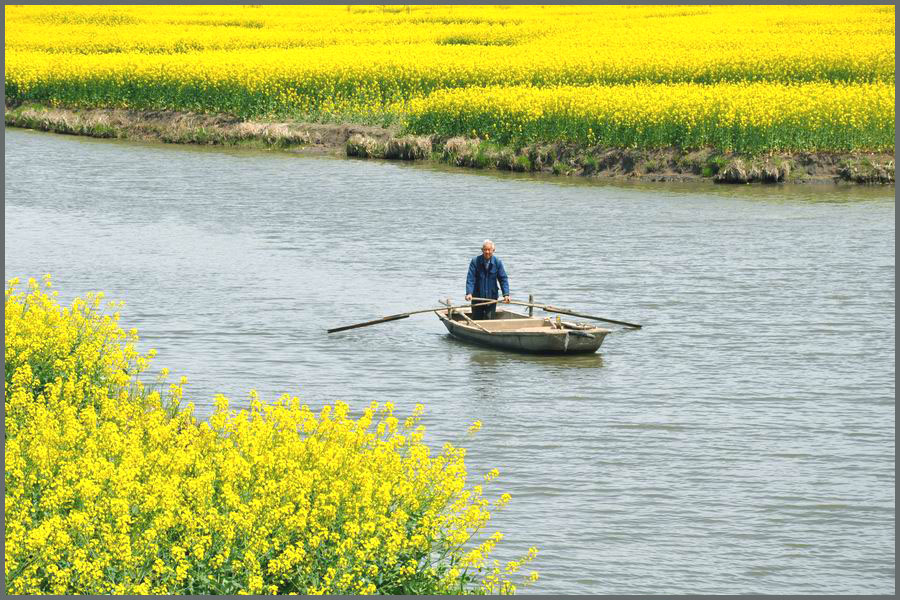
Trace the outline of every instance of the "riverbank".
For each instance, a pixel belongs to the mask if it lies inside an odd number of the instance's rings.
[[[342,155],[363,158],[430,161],[471,168],[550,173],[555,175],[651,181],[709,181],[719,183],[821,183],[894,184],[894,155],[889,153],[841,152],[825,153],[783,152],[754,155],[718,152],[714,149],[685,150],[674,148],[648,150],[595,147],[556,142],[513,147],[473,138],[405,135],[400,126],[382,127],[348,123],[337,124],[249,121],[230,116],[171,111],[145,111],[114,109],[82,109],[52,108],[35,104],[5,108],[5,125],[66,134],[172,143],[237,146],[278,149],[291,152]]]

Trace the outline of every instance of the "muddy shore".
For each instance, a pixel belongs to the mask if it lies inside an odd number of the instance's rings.
[[[328,154],[392,160],[419,160],[439,162],[462,167],[552,173],[556,175],[652,181],[710,181],[718,183],[817,183],[894,184],[894,155],[886,153],[774,153],[758,156],[722,153],[712,149],[689,150],[671,149],[649,150],[585,147],[564,143],[534,144],[518,148],[504,147],[477,139],[403,135],[398,127],[389,128],[352,124],[327,124],[292,122],[250,122],[223,115],[211,115],[169,111],[139,111],[116,109],[71,109],[24,105],[5,109],[5,125],[59,133],[173,143],[240,146],[278,149],[290,152]]]

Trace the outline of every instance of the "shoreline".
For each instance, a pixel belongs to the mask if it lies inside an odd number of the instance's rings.
[[[723,153],[710,148],[690,151],[673,148],[652,150],[588,147],[558,142],[527,145],[521,148],[505,147],[479,139],[404,135],[399,127],[383,127],[349,123],[338,124],[244,121],[236,117],[171,111],[141,111],[122,109],[85,109],[53,108],[35,104],[5,108],[5,125],[64,134],[182,144],[217,145],[281,150],[288,152],[396,160],[429,162],[469,168],[538,173],[612,180],[667,182],[710,182],[728,184],[764,183],[793,184],[814,183],[894,185],[894,155],[886,153],[852,152],[841,153],[781,152],[757,156]]]

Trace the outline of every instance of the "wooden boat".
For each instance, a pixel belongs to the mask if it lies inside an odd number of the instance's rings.
[[[558,319],[531,317],[497,307],[494,320],[471,320],[471,308],[434,311],[452,336],[462,340],[496,348],[533,353],[557,354],[590,353],[596,352],[610,330],[587,324],[562,321]]]

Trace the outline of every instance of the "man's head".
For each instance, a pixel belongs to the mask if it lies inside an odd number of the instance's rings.
[[[495,246],[491,240],[488,239],[483,242],[482,247],[482,255],[485,260],[490,260],[494,252]]]

